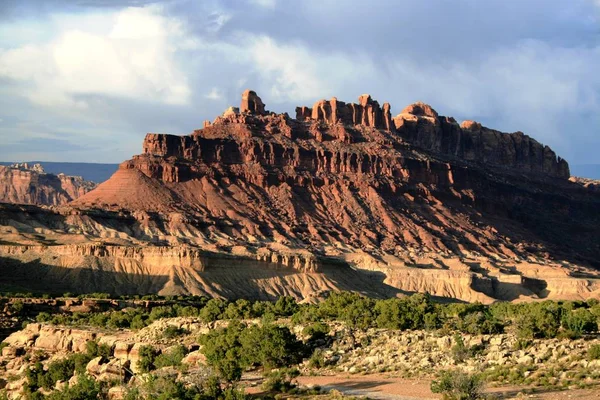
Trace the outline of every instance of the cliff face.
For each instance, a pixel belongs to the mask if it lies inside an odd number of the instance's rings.
[[[255,297],[287,293],[302,299],[317,291],[344,288],[358,291],[363,283],[377,296],[419,291],[471,301],[562,296],[572,298],[586,298],[597,293],[600,225],[598,193],[568,179],[568,165],[550,150],[525,135],[495,132],[470,121],[459,126],[453,119],[439,116],[430,106],[417,102],[392,119],[389,104],[380,105],[365,94],[354,105],[335,100],[317,102],[312,108],[298,107],[297,118],[271,113],[255,92],[245,91],[239,108],[234,107],[188,136],[146,134],[142,153],[123,163],[113,177],[66,207],[42,212],[35,209],[0,208],[0,228],[5,228],[2,240],[20,247],[2,250],[6,259],[33,262],[40,251],[36,245],[88,245],[90,241],[112,247],[81,256],[79,246],[72,257],[56,247],[44,252],[51,256],[41,258],[42,270],[53,271],[49,278],[62,275],[71,258],[92,271],[70,282],[105,282],[112,291],[133,293],[136,287],[145,291],[208,293],[223,296],[249,296],[242,282],[248,282]],[[132,280],[132,291],[117,282],[124,282],[138,270],[146,278]],[[167,249],[182,246],[190,249],[185,256],[173,255]],[[209,250],[218,260],[208,269],[203,253]],[[140,253],[127,248],[156,247],[165,248],[154,253],[149,249]],[[34,230],[49,233],[34,237],[27,232]]]
[[[394,125],[396,129],[408,142],[436,153],[454,156],[460,159],[517,170],[529,173],[536,173],[564,179],[569,179],[570,175],[568,164],[564,159],[557,157],[554,151],[520,132],[509,134],[487,128],[474,121],[465,121],[460,125],[451,117],[441,117],[429,106],[422,103],[416,103],[407,107],[394,118]]]
[[[58,205],[65,204],[79,197],[93,189],[97,184],[87,181],[80,177],[76,176],[67,176],[63,174],[47,174],[39,164],[32,165],[24,164],[15,164],[8,167],[4,166],[0,166],[0,202],[5,202],[26,204],[49,205]]]

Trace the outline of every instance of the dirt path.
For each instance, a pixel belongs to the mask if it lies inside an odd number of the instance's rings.
[[[371,399],[384,400],[415,400],[438,399],[442,397],[432,393],[430,389],[430,381],[426,380],[394,378],[381,374],[374,374],[370,375],[347,375],[325,376],[302,376],[298,378],[298,382],[303,385],[317,385],[326,390],[336,389],[346,395],[359,396],[365,396]],[[520,387],[494,387],[485,391],[494,394],[501,399],[519,399],[526,398],[532,400],[600,400],[600,387],[592,389],[581,389],[562,391],[551,391],[520,395],[524,388]]]
[[[384,375],[366,375],[360,376],[356,375],[336,376],[303,376],[298,378],[299,383],[305,385],[317,385],[327,390],[335,389],[347,395],[362,396],[366,396],[373,399],[390,400],[398,400],[437,399],[441,397],[432,393],[430,389],[430,382],[425,380],[409,380],[397,378],[390,378]]]

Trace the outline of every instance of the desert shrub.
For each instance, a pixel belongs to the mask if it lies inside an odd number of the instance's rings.
[[[483,345],[466,346],[462,337],[460,334],[455,334],[453,339],[455,343],[451,350],[453,358],[456,363],[461,363],[468,359],[476,356],[482,353],[484,349],[485,349]]]
[[[317,322],[307,326],[303,330],[303,335],[310,337],[308,338],[309,342],[324,339],[328,336],[330,330],[329,326],[325,323],[321,322]]]
[[[148,325],[148,321],[147,316],[146,316],[142,314],[137,314],[131,319],[130,328],[130,329],[137,330],[142,329]]]
[[[41,323],[46,322],[48,322],[52,320],[52,315],[46,312],[40,312],[36,317],[36,321]]]
[[[195,386],[186,387],[182,382],[178,382],[172,377],[160,376],[160,377],[150,375],[142,385],[130,389],[124,396],[124,400],[169,400],[173,399],[182,400],[197,400],[222,399],[219,392],[214,392],[215,396],[206,396],[201,389]]]
[[[304,346],[287,327],[272,325],[267,325],[259,326],[255,325],[242,330],[239,338],[243,351],[243,355],[248,365],[254,365],[261,366],[267,369],[277,368],[290,366],[301,362],[305,352]]]
[[[91,358],[95,358],[99,356],[103,357],[103,359],[108,360],[112,355],[113,351],[112,347],[106,344],[99,344],[96,340],[91,340],[86,343],[86,351],[87,355]]]
[[[481,379],[478,375],[472,375],[464,373],[460,371],[443,371],[437,380],[432,381],[431,386],[432,392],[442,394],[443,399],[448,400],[474,400],[483,398],[482,391],[483,387],[483,383]]]
[[[439,325],[439,319],[436,313],[430,298],[428,295],[415,295],[401,299],[394,299],[380,300],[376,302],[374,309],[377,316],[375,320],[377,326],[383,328],[404,330],[409,329],[422,329],[426,327],[426,319],[428,328],[433,329]]]
[[[293,323],[298,324],[304,324],[314,322],[319,322],[325,318],[321,309],[315,305],[303,304],[299,306],[298,310],[291,318]]]
[[[176,314],[172,306],[159,306],[152,308],[152,309],[149,316],[149,321],[151,322],[164,318],[171,318],[176,316]]]
[[[154,363],[158,355],[157,350],[151,346],[148,345],[140,347],[139,352],[138,368],[144,373],[149,372],[155,369],[156,367]]]
[[[210,299],[206,304],[199,312],[199,318],[204,322],[213,322],[219,319],[224,311],[227,305],[225,301],[220,299]]]
[[[298,311],[299,307],[295,299],[289,296],[283,296],[279,297],[273,307],[273,313],[277,316],[291,316]]]
[[[291,381],[300,375],[299,370],[294,368],[280,368],[280,369],[268,372],[265,376],[265,380],[263,383],[263,388],[268,391],[281,392],[285,393],[297,386]]]
[[[260,315],[255,315],[253,308],[253,303],[245,299],[238,299],[237,301],[229,303],[225,309],[223,313],[223,317],[227,319],[247,319],[252,318],[256,316],[262,316],[262,312]]]
[[[242,346],[240,340],[241,333],[245,327],[237,321],[232,321],[228,327],[214,330],[211,330],[208,334],[200,336],[199,341],[203,346],[201,351],[207,357],[207,363],[215,369],[220,378],[228,382],[233,382],[240,379],[245,364],[242,355]]]
[[[177,337],[181,336],[189,332],[187,330],[171,325],[170,325],[162,332],[162,336],[167,339],[173,339]]]
[[[469,349],[465,346],[464,341],[461,335],[457,334],[453,338],[455,343],[451,349],[452,357],[456,363],[461,363],[465,361],[469,356]]]
[[[96,326],[103,327],[108,325],[109,318],[110,318],[108,314],[104,313],[96,313],[89,316],[88,320],[91,325]]]
[[[196,307],[192,306],[185,306],[183,307],[176,307],[176,313],[178,317],[198,317],[199,313],[200,310]]]
[[[565,312],[562,319],[562,326],[567,330],[574,333],[577,336],[588,333],[596,332],[598,329],[597,318],[590,310],[583,308],[579,308],[574,310]]]
[[[529,348],[532,344],[532,342],[531,340],[523,339],[518,339],[513,346],[513,349],[516,350],[525,350]]]
[[[11,314],[19,315],[19,314],[23,313],[25,307],[23,302],[21,300],[17,300],[10,305],[10,310]]]
[[[100,398],[103,391],[101,385],[92,378],[86,375],[81,375],[78,379],[77,383],[60,391],[54,391],[45,398],[49,400],[95,400]]]
[[[320,349],[316,349],[311,356],[309,360],[309,367],[319,369],[317,368],[322,368],[326,365],[325,358],[323,352],[324,351]]]
[[[587,356],[589,360],[596,360],[600,359],[600,344],[590,346],[587,352]]]
[[[86,298],[93,299],[109,299],[111,298],[111,294],[107,293],[95,292],[96,293],[91,293],[79,295],[78,298],[81,299],[88,299]]]
[[[199,341],[203,345],[202,350],[207,359],[208,364],[212,366],[220,377],[228,382],[238,381],[244,368],[251,365],[261,366],[268,370],[274,368],[287,367],[301,362],[305,352],[303,344],[285,327],[269,325],[247,327],[239,322],[234,320],[225,328],[214,330],[200,337]]]
[[[128,328],[130,327],[133,316],[127,313],[117,311],[111,313],[106,325],[110,328]]]
[[[177,345],[168,351],[157,356],[154,361],[154,366],[157,368],[161,368],[169,366],[174,366],[176,367],[181,365],[181,362],[188,352],[185,346],[181,345]]]
[[[523,305],[521,309],[521,314],[516,321],[516,325],[517,335],[521,338],[552,338],[556,337],[559,331],[562,311],[561,307],[558,303],[546,301],[541,303],[531,303]]]
[[[504,326],[500,321],[496,319],[487,311],[478,311],[473,313],[469,313],[459,320],[458,329],[462,332],[473,334],[498,334],[504,332]]]
[[[39,386],[49,390],[54,387],[57,381],[68,381],[75,373],[84,374],[87,365],[92,358],[89,354],[75,353],[66,358],[53,361],[49,363],[46,370],[42,367],[41,363],[37,363],[25,373],[28,381],[27,385],[33,393]]]

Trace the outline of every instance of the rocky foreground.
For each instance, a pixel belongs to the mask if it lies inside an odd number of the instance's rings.
[[[407,385],[416,382],[429,382],[445,370],[481,375],[490,392],[507,392],[518,398],[519,392],[530,393],[582,388],[596,389],[600,381],[600,338],[589,336],[573,340],[568,338],[522,339],[512,330],[506,333],[486,334],[453,333],[440,329],[436,330],[358,329],[347,323],[332,321],[317,324],[292,322],[288,319],[279,319],[276,323],[289,329],[309,350],[299,365],[301,388],[311,394],[319,393],[310,382],[331,382],[327,379],[310,379],[314,376],[344,377],[339,382],[352,382],[353,375],[380,384],[398,380]],[[103,388],[103,398],[119,399],[162,379],[190,387],[201,386],[218,368],[207,350],[208,345],[201,337],[229,326],[233,321],[220,320],[206,323],[206,314],[199,317],[161,317],[142,329],[107,329],[102,327],[57,325],[46,323],[31,323],[21,330],[12,334],[3,342],[0,360],[0,387],[10,399],[19,398],[31,387],[46,395],[76,387],[81,379],[91,379]],[[267,374],[260,368],[251,367],[245,370],[239,388],[248,392],[263,392]],[[419,398],[434,398],[428,385],[421,385]],[[265,320],[254,319],[243,322],[249,326],[264,326]],[[75,360],[75,364],[63,364],[68,359]],[[82,365],[76,365],[79,359],[85,360]],[[291,398],[311,398],[307,395]],[[118,319],[110,318],[111,324]]]
[[[311,300],[330,290],[352,290],[383,298],[423,291],[439,297],[489,303],[496,300],[585,299],[599,295],[600,223],[600,197],[594,185],[569,178],[569,165],[548,147],[520,132],[506,134],[470,121],[459,123],[422,103],[411,104],[393,118],[390,104],[381,105],[366,94],[356,103],[345,103],[335,99],[319,101],[312,107],[297,107],[296,118],[267,111],[261,99],[253,91],[244,92],[241,103],[189,135],[146,134],[142,153],[123,163],[110,179],[67,205],[50,209],[0,203],[0,270],[3,290],[133,293],[190,294],[232,298],[273,299],[281,295]]]

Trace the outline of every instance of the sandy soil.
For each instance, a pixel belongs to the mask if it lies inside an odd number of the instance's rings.
[[[366,396],[373,399],[392,400],[438,399],[442,396],[431,393],[429,380],[413,380],[398,378],[394,378],[381,374],[367,375],[303,376],[298,378],[299,383],[305,385],[318,385],[326,389],[336,389],[347,395]],[[528,394],[522,394],[523,388],[514,387],[487,388],[486,392],[494,394],[503,399],[521,399],[558,400],[572,399],[585,400],[600,400],[600,388],[562,391],[540,392]]]

